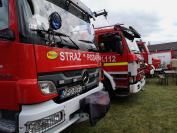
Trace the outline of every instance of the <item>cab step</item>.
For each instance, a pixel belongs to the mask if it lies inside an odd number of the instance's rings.
[[[16,125],[15,121],[3,119],[0,119],[0,132],[9,133],[15,133],[16,129]]]

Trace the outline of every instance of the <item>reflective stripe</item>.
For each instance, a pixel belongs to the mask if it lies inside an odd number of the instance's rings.
[[[104,63],[103,67],[104,66],[124,66],[128,65],[128,62],[120,62],[118,63]]]

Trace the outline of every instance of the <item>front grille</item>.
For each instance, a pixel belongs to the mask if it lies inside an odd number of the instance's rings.
[[[72,87],[73,89],[73,91],[76,90],[79,92],[75,93],[75,92],[72,93],[74,94],[70,96],[63,99],[59,98],[58,97],[56,101],[59,102],[64,101],[72,98],[84,93],[92,89],[93,89],[99,85],[99,72],[100,68],[93,68],[89,69],[85,69],[73,71],[67,71],[55,74],[39,74],[38,79],[40,81],[51,81],[55,84],[57,89],[58,89],[58,93],[64,92],[65,94],[65,91],[61,91],[63,88],[63,90],[67,90],[68,89],[70,91]],[[87,71],[88,75],[89,81],[87,84],[83,84],[83,79],[82,75],[83,71]],[[82,91],[79,91],[78,90],[78,89],[73,87],[81,86],[82,87]],[[60,93],[59,95],[61,95]]]
[[[72,77],[81,75],[82,71],[83,70],[77,70],[75,71],[71,71],[63,72],[63,74],[67,77]]]
[[[68,71],[62,73],[67,77],[81,76],[79,75],[81,75],[83,70],[76,70],[74,71]],[[93,68],[92,69],[88,69],[86,70],[90,73],[94,73],[99,69],[97,68]]]

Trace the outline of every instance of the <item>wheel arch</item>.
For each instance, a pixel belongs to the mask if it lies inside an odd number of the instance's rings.
[[[104,70],[104,75],[105,79],[103,80],[107,80],[110,84],[113,91],[114,89],[115,91],[116,85],[114,81],[113,78],[110,74],[105,71]]]

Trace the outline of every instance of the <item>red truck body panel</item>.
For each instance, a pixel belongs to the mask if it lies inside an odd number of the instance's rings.
[[[1,60],[0,64],[4,67],[0,69],[1,76],[0,79],[1,92],[0,95],[0,102],[1,100],[0,107],[2,109],[15,109],[15,110],[19,109],[19,105],[22,104],[31,104],[41,102],[48,100],[52,98],[57,95],[44,96],[40,90],[38,86],[35,59],[34,45],[29,45],[17,43],[5,43],[3,44],[1,40],[0,45],[0,60]],[[42,63],[45,65],[45,62]]]
[[[110,65],[106,63],[110,63],[111,65],[111,63],[126,62],[128,61],[128,59],[124,60],[126,59],[118,54],[112,53],[103,53],[101,54],[102,58],[103,67],[105,71],[117,72],[128,71],[128,64],[125,63],[123,64],[120,63],[114,66],[108,66]]]
[[[0,107],[2,109],[15,109],[15,110],[19,109],[19,105],[24,104],[32,104],[46,101],[51,99],[57,96],[56,94],[46,95],[42,94],[38,85],[37,78],[37,73],[43,73],[54,72],[56,73],[61,71],[72,70],[91,68],[100,67],[100,58],[99,54],[88,52],[84,52],[66,49],[52,48],[47,47],[43,46],[36,46],[28,44],[14,43],[8,43],[0,41],[0,64],[4,67],[0,69],[0,87],[1,85],[0,102],[1,100]],[[47,58],[48,51],[55,51],[58,55],[57,59],[51,59]],[[58,58],[62,58],[59,53],[71,53],[76,56],[65,56],[66,60],[62,61]]]
[[[43,46],[35,46],[36,59],[37,67],[37,71],[38,73],[55,72],[70,70],[77,70],[83,68],[91,68],[98,67],[99,64],[100,66],[100,58],[99,54],[89,52],[85,52],[74,50],[69,49],[51,48]],[[48,53],[49,55],[51,51],[52,52],[56,53],[56,58],[54,59],[49,59],[47,56]]]

